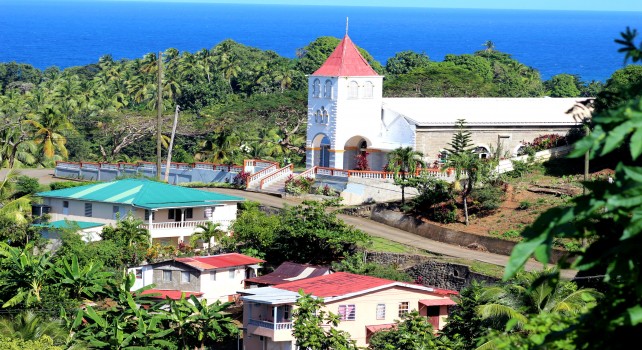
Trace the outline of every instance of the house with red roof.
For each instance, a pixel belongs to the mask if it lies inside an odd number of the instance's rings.
[[[286,283],[303,279],[316,277],[332,273],[334,273],[329,266],[322,266],[307,264],[302,264],[286,261],[281,264],[273,271],[267,274],[255,277],[249,278],[245,280],[245,288],[254,288],[263,287]]]
[[[292,334],[293,324],[292,313],[299,295],[299,290],[318,298],[323,298],[325,310],[340,316],[341,321],[337,328],[349,333],[358,346],[367,346],[370,336],[376,331],[390,327],[404,314],[414,310],[428,318],[436,331],[443,328],[447,320],[449,306],[456,305],[451,296],[459,294],[455,291],[440,289],[417,284],[400,282],[386,279],[341,272],[284,283],[268,287],[255,288],[239,291],[244,306],[243,313],[244,345],[247,350],[273,349],[286,350],[294,349],[296,342]]]
[[[154,263],[130,269],[136,276],[136,282],[131,291],[153,284],[154,288],[144,292],[144,294],[153,294],[162,299],[168,298],[177,299],[184,293],[188,297],[193,294],[200,299],[205,299],[211,302],[218,300],[225,302],[238,300],[238,290],[243,288],[245,279],[256,276],[261,263],[266,261],[238,253],[229,253],[210,256],[179,258]]]

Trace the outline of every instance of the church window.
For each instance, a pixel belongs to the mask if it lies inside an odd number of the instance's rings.
[[[324,87],[324,98],[332,98],[332,83],[330,80],[326,80]]]
[[[374,87],[372,82],[368,81],[364,84],[363,98],[373,98],[373,93]]]
[[[322,115],[320,110],[317,110],[314,114],[315,119],[315,123],[321,123],[322,119]]]
[[[328,111],[323,108],[322,109],[322,114],[323,112],[322,119],[322,123],[327,124],[329,121],[329,115]]]
[[[315,79],[313,83],[313,97],[320,97],[320,81],[319,79]]]
[[[490,157],[490,153],[488,149],[486,147],[482,146],[477,146],[473,151],[473,153],[477,154],[481,159],[485,159]]]
[[[359,87],[357,82],[355,81],[351,81],[349,84],[348,98],[351,99],[357,99],[359,95]]]

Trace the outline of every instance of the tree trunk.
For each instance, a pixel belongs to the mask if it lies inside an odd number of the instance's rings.
[[[464,209],[465,221],[465,225],[468,226],[469,224],[469,218],[467,204],[467,195],[465,191],[462,197]]]

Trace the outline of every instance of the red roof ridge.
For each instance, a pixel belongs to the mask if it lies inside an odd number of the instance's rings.
[[[361,54],[347,34],[346,34],[328,58],[311,76],[380,76],[377,72],[373,70],[369,63],[367,61]]]

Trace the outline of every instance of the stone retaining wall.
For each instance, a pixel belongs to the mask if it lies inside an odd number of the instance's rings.
[[[468,266],[464,265],[440,262],[421,255],[375,252],[368,252],[366,256],[366,261],[384,265],[403,266],[413,265],[403,270],[407,273],[418,283],[428,286],[459,291],[468,286],[474,281],[485,281],[491,283],[498,283],[500,279],[476,273],[470,270]]]

